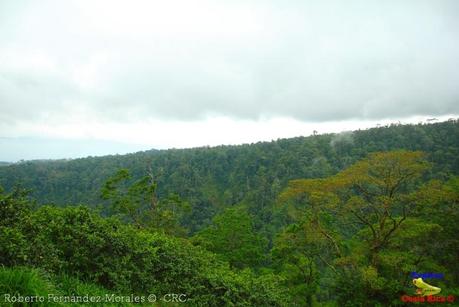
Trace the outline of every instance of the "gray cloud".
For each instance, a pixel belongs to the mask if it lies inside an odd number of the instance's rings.
[[[150,1],[126,1],[124,6],[113,5],[109,2],[85,2],[79,1],[1,2],[0,13],[0,120],[12,122],[65,118],[69,113],[79,113],[116,121],[134,121],[150,118],[165,118],[193,120],[213,115],[226,115],[234,118],[255,119],[263,117],[287,116],[306,121],[361,119],[377,119],[418,115],[459,114],[459,80],[459,1],[414,1],[264,1],[242,2],[220,1],[170,1],[171,5],[153,6]]]

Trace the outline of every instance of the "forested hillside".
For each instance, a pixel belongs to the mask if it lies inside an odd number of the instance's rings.
[[[443,179],[459,173],[459,123],[456,119],[441,123],[412,125],[397,125],[356,131],[296,138],[236,146],[226,146],[177,150],[154,150],[124,155],[93,157],[71,160],[45,161],[27,161],[0,168],[0,185],[7,190],[18,184],[32,192],[32,196],[41,204],[55,204],[60,206],[83,203],[93,206],[103,203],[100,192],[103,183],[120,168],[126,168],[132,173],[132,181],[152,172],[158,185],[157,192],[160,198],[174,193],[189,202],[193,210],[184,222],[186,227],[193,232],[209,223],[213,215],[228,206],[243,203],[257,216],[257,224],[270,224],[272,220],[272,205],[278,194],[286,185],[289,180],[300,178],[311,178],[326,177],[336,173],[372,152],[400,149],[425,151],[435,168],[426,176]]]
[[[149,305],[151,297],[161,305],[170,304],[172,295],[191,306],[403,306],[413,301],[443,300],[446,305],[453,305],[459,294],[459,243],[457,234],[459,230],[459,122],[449,121],[430,125],[397,125],[347,133],[323,135],[238,146],[143,152],[129,155],[61,161],[24,162],[0,168],[0,179],[7,190],[0,188],[0,290],[5,295],[0,300],[8,306],[16,306],[12,300],[31,294],[46,297],[50,292],[63,299],[88,297],[129,307],[136,297],[140,305]],[[68,305],[58,301],[53,306]]]

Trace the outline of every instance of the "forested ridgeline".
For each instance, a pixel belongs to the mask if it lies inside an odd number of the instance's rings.
[[[177,150],[154,150],[130,154],[55,161],[27,161],[7,166],[0,167],[0,185],[9,190],[18,184],[31,191],[33,197],[41,204],[55,204],[61,206],[72,204],[85,204],[93,206],[103,203],[100,197],[101,188],[104,182],[121,168],[129,169],[132,182],[148,173],[155,177],[158,197],[162,198],[174,193],[186,200],[193,210],[184,222],[191,233],[210,223],[212,217],[227,206],[243,203],[257,216],[257,224],[267,224],[272,222],[271,207],[278,194],[286,185],[289,180],[300,178],[315,178],[333,175],[372,152],[400,149],[413,150],[420,150],[428,154],[427,159],[434,164],[433,168],[426,176],[443,179],[459,174],[459,123],[456,119],[441,123],[412,125],[397,125],[350,132],[284,139],[247,145]]]
[[[38,206],[21,187],[8,192],[0,190],[0,265],[0,302],[10,306],[25,305],[16,303],[27,295],[44,299],[43,305],[69,305],[58,300],[90,298],[128,307],[136,297],[138,304],[150,305],[148,298],[159,299],[157,306],[171,305],[171,295],[176,295],[190,306],[403,306],[410,302],[430,299],[443,300],[446,305],[453,305],[459,294],[459,268],[456,263],[459,256],[459,176],[432,180],[432,170],[436,168],[422,151],[397,150],[371,153],[335,174],[321,178],[306,178],[291,180],[277,196],[272,208],[273,221],[282,220],[280,229],[266,227],[263,234],[256,226],[257,216],[249,213],[248,204],[241,203],[227,208],[213,218],[210,225],[191,235],[182,220],[191,209],[187,201],[175,194],[160,198],[156,193],[157,183],[151,173],[133,181],[127,169],[121,169],[107,179],[100,189],[101,198],[107,203],[104,214],[84,206]],[[423,281],[416,274],[427,274]],[[271,231],[271,243],[265,235]],[[59,301],[50,301],[50,294]]]
[[[459,243],[457,234],[459,230],[458,122],[450,121],[432,125],[394,126],[334,135],[325,135],[240,146],[144,152],[130,155],[80,159],[69,161],[25,162],[0,168],[2,181],[8,189],[0,191],[0,291],[5,294],[1,302],[13,307],[11,300],[27,295],[46,297],[52,292],[57,299],[89,297],[122,306],[129,305],[136,296],[146,305],[150,294],[159,299],[177,295],[192,306],[397,306],[424,299],[430,290],[441,291],[438,300],[456,300],[459,294]],[[426,278],[416,292],[412,275],[433,271],[440,279]],[[42,306],[51,305],[48,298]]]

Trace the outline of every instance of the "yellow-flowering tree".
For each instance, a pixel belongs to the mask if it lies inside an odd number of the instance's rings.
[[[292,180],[280,196],[280,203],[289,207],[288,211],[296,223],[296,227],[291,226],[281,233],[274,249],[276,253],[286,249],[285,238],[289,238],[289,246],[295,250],[284,254],[290,256],[301,254],[307,261],[303,269],[310,267],[308,260],[313,261],[315,266],[323,268],[335,276],[334,280],[347,281],[346,288],[352,278],[354,284],[347,291],[354,294],[356,286],[366,289],[362,295],[367,296],[380,296],[385,291],[393,293],[399,291],[407,282],[407,273],[429,257],[419,258],[419,254],[428,252],[428,238],[433,239],[441,229],[439,225],[415,218],[423,198],[418,193],[425,193],[425,186],[421,189],[423,175],[430,167],[423,152],[393,151],[374,153],[335,175],[327,178]],[[390,263],[404,267],[391,268]],[[336,287],[342,287],[343,283],[336,282]],[[409,246],[412,251],[404,249]],[[379,297],[378,301],[384,300]]]

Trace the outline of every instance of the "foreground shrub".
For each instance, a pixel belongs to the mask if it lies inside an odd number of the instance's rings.
[[[92,284],[96,284],[112,292],[144,295],[153,293],[159,296],[169,293],[185,294],[190,304],[199,305],[219,305],[224,304],[280,306],[284,295],[274,276],[257,277],[249,269],[240,274],[231,271],[227,263],[222,262],[213,254],[191,245],[186,239],[173,238],[163,234],[141,230],[112,218],[103,218],[85,207],[75,207],[59,208],[46,206],[32,212],[20,222],[5,228],[17,242],[12,249],[11,240],[0,240],[0,259],[9,259],[3,265],[26,265],[40,268],[56,275],[66,274]]]

